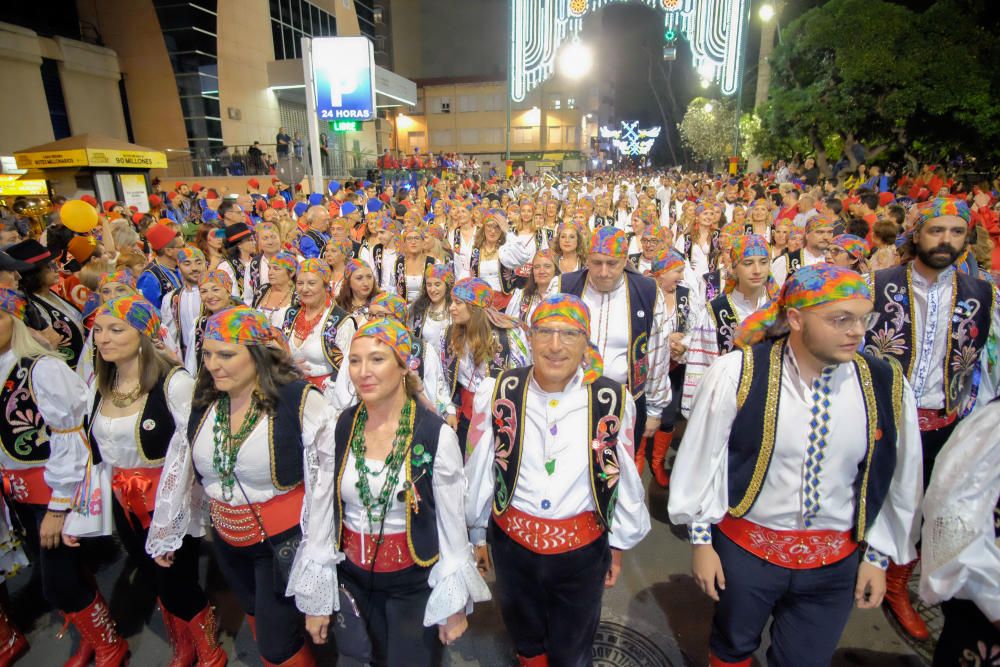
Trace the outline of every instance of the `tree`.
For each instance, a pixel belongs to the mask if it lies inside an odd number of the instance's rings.
[[[720,163],[730,155],[733,145],[735,126],[735,112],[730,104],[697,96],[690,103],[678,128],[682,141],[696,159],[711,163]]]

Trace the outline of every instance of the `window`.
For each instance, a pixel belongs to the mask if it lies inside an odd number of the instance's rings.
[[[450,147],[454,143],[452,130],[448,129],[441,129],[437,130],[431,130],[430,141],[430,149],[439,151],[446,147]]]
[[[511,127],[511,144],[530,144],[534,142],[535,128],[531,127]]]
[[[560,126],[548,126],[547,143],[550,145],[563,143],[563,128]]]
[[[481,144],[498,145],[504,142],[504,129],[498,128],[486,128],[479,130],[480,138]]]
[[[336,36],[336,21],[335,17],[307,0],[269,0],[274,54],[276,60],[302,58],[300,38],[307,37]]]
[[[580,128],[576,126],[564,126],[564,143],[575,146],[579,143]]]
[[[450,98],[441,98],[440,103],[440,113],[450,113],[451,109],[451,102]]]
[[[458,112],[473,112],[477,111],[477,96],[473,95],[463,95],[459,97],[459,101]]]
[[[486,94],[481,96],[482,100],[482,111],[505,111],[504,97],[503,94]]]
[[[567,98],[566,104],[566,108],[569,109],[575,109],[576,105],[575,98],[569,97],[571,98]]]
[[[451,97],[441,97],[433,96],[429,98],[429,113],[450,113],[451,109]]]
[[[425,151],[427,147],[424,132],[409,132],[407,136],[407,140],[409,148],[408,152],[412,153],[414,151]]]
[[[469,145],[478,144],[480,140],[480,132],[478,128],[462,128],[459,132],[459,141],[460,147]]]

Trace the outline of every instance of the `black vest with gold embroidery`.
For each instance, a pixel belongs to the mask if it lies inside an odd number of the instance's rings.
[[[588,394],[588,441],[580,444],[588,449],[592,496],[597,513],[606,529],[610,530],[616,504],[620,466],[616,449],[617,440],[622,427],[625,402],[625,386],[606,377],[602,376],[586,387]],[[498,516],[507,511],[514,497],[520,469],[527,394],[532,366],[505,371],[497,377],[491,403],[495,451],[493,470],[495,477],[493,512]]]
[[[494,377],[511,365],[510,358],[510,349],[509,330],[491,326],[491,334],[495,353],[488,362],[488,375]],[[442,356],[442,369],[454,403],[459,406],[460,400],[458,393],[459,386],[458,381],[458,370],[459,356],[452,352],[448,343],[453,325],[449,325],[445,331],[442,341],[444,349]]]
[[[505,294],[512,294],[515,289],[519,286],[518,277],[516,270],[507,267],[501,263],[498,258],[498,265],[501,287],[501,291]],[[470,271],[472,276],[478,278],[480,274],[481,260],[481,252],[479,247],[473,247],[470,259]]]
[[[787,252],[786,266],[787,268],[786,279],[803,266],[803,262],[802,249]]]
[[[33,388],[32,372],[37,358],[23,357],[13,367],[0,390],[0,406],[7,418],[0,420],[0,445],[8,457],[19,462],[35,464],[46,462],[50,455],[49,433],[38,409]]]
[[[346,311],[338,305],[334,304],[327,313],[321,324],[321,335],[322,347],[326,361],[330,364],[333,370],[331,376],[335,381],[341,367],[344,355],[336,343],[338,329],[348,315]],[[301,305],[294,299],[293,304],[287,309],[282,327],[283,334],[290,340],[294,334],[294,321],[301,309]]]
[[[739,326],[738,314],[730,299],[728,294],[722,294],[709,301],[708,309],[716,331],[716,340],[720,356],[733,350],[733,342],[735,333]]]
[[[75,369],[83,349],[85,340],[84,333],[81,327],[61,310],[35,295],[28,295],[28,299],[32,304],[43,312],[54,330],[61,337],[56,348],[61,357],[70,367]],[[76,309],[73,305],[55,293],[50,291],[47,296],[61,301],[67,309]]]
[[[753,506],[759,496],[767,475],[777,436],[786,338],[762,342],[751,347],[742,347],[742,369],[737,391],[737,413],[732,425],[728,446],[728,482],[729,514],[737,518],[743,517]],[[896,463],[897,432],[902,416],[903,375],[898,365],[857,353],[852,363],[863,395],[867,428],[867,454],[859,464],[857,477],[852,480],[855,500],[854,534],[858,541],[862,540],[877,516],[888,493]]]

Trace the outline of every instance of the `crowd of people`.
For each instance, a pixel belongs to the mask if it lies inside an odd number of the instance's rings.
[[[589,665],[604,592],[627,566],[621,557],[651,531],[645,480],[668,491],[670,521],[689,528],[694,581],[716,603],[709,644],[711,666],[749,666],[771,621],[770,666],[828,666],[852,608],[885,607],[919,641],[930,635],[908,592],[920,557],[920,597],[944,608],[934,665],[983,664],[1000,649],[1000,461],[997,342],[1000,315],[995,284],[998,193],[987,183],[972,186],[926,173],[883,190],[881,181],[847,184],[778,165],[773,172],[733,177],[675,171],[616,172],[584,178],[446,176],[396,188],[367,181],[329,182],[325,190],[253,177],[235,194],[194,184],[157,182],[146,213],[84,195],[97,226],[79,228],[79,202],[61,200],[40,239],[7,210],[0,226],[0,358],[0,462],[7,508],[0,526],[0,571],[9,578],[30,560],[47,599],[79,633],[71,664],[123,665],[129,650],[76,546],[112,532],[157,593],[177,665],[225,665],[216,618],[198,573],[199,542],[206,540],[267,665],[314,665],[312,645],[334,641],[339,653],[379,665],[430,665],[475,622],[474,605],[494,596],[521,666]],[[10,664],[28,651],[27,640],[0,608],[0,664]]]

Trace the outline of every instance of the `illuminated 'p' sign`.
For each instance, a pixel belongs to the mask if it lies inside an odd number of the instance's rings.
[[[312,55],[313,77],[316,88],[317,112],[320,119],[326,121],[343,119],[368,120],[375,118],[374,73],[374,54],[372,44],[366,37],[329,37],[312,39]]]

